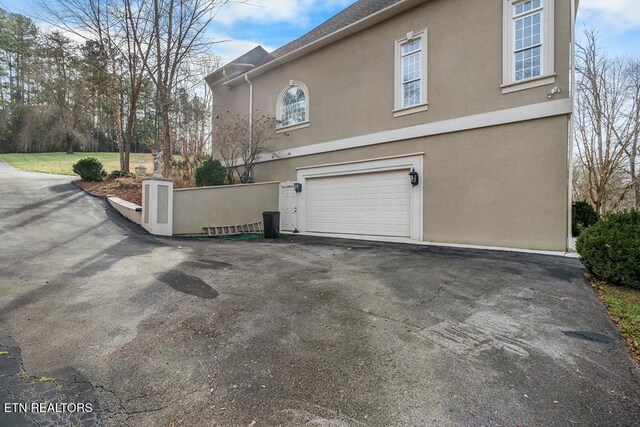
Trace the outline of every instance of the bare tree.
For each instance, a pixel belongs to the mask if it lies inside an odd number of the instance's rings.
[[[213,20],[218,9],[230,0],[154,0],[140,3],[152,25],[147,31],[141,31],[136,34],[135,40],[140,54],[150,46],[152,54],[145,59],[144,64],[156,88],[157,94],[157,105],[159,116],[158,144],[163,150],[163,176],[171,177],[171,161],[173,150],[171,112],[172,96],[179,83],[189,59],[208,50],[211,43],[207,43],[204,39],[205,30]]]
[[[240,145],[239,141],[248,137],[247,133],[248,121],[244,117],[238,116],[232,120],[228,118],[220,119],[217,123],[212,133],[212,148],[211,157],[219,159],[224,164],[227,169],[227,181],[234,184],[235,178],[235,169],[240,158]]]
[[[55,25],[60,26],[66,31],[84,39],[98,42],[100,62],[109,88],[107,93],[114,116],[116,139],[120,154],[120,170],[129,172],[129,161],[140,94],[147,76],[144,64],[150,54],[151,49],[149,45],[139,50],[133,35],[147,31],[147,27],[152,28],[146,16],[146,11],[142,6],[134,8],[128,0],[55,0],[40,2],[40,6],[45,13],[41,17]],[[123,91],[127,96],[123,97]]]
[[[182,161],[173,160],[173,167],[180,170],[173,170],[173,177],[178,172],[184,181],[193,181],[195,171],[207,158],[211,152],[211,130],[212,96],[211,90],[204,78],[219,67],[220,59],[213,55],[206,54],[193,58],[184,70],[180,83],[172,97],[173,101],[172,110],[173,123],[172,136],[176,149],[182,157]]]
[[[630,180],[633,185],[634,201],[634,209],[640,209],[640,112],[640,59],[629,60],[626,71],[629,84],[630,98],[630,104],[628,117],[629,129],[627,129],[628,137],[627,135],[628,143],[624,145],[626,156],[627,154]]]
[[[220,119],[213,132],[213,147],[214,157],[219,157],[227,169],[229,183],[251,183],[254,166],[265,156],[273,155],[272,146],[276,135],[275,130],[276,120],[272,117],[263,115],[258,118],[238,115],[234,117]]]
[[[139,49],[135,38],[136,34],[146,32],[146,28],[151,26],[145,15],[145,9],[141,6],[133,7],[130,0],[123,0],[123,10],[119,13],[121,30],[119,36],[120,56],[126,63],[127,78],[125,79],[129,95],[128,104],[123,142],[126,148],[124,161],[127,167],[121,171],[129,172],[129,156],[134,133],[134,129],[138,111],[138,105],[145,82],[148,78],[146,72],[145,64],[151,52],[151,45],[147,45],[145,49]]]
[[[173,160],[173,176],[180,175],[182,180],[189,182],[193,180],[195,171],[207,158],[210,150],[211,131],[210,133],[211,103],[210,91],[205,90],[202,95],[197,94],[192,95],[186,90],[179,90],[175,102],[175,110],[172,115],[175,123],[174,130],[174,140],[177,148],[182,157],[181,161]]]
[[[629,178],[626,172],[628,164],[628,152],[634,133],[637,133],[637,125],[632,114],[633,104],[630,94],[629,74],[624,61],[619,59],[608,59],[598,46],[597,31],[585,30],[585,44],[577,47],[577,80],[576,145],[588,196],[596,211],[600,214],[618,209],[629,192],[637,184],[637,177]]]

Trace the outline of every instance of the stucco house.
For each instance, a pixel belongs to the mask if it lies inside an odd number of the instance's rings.
[[[254,169],[253,182],[280,181],[280,206],[283,229],[312,234],[553,251],[567,251],[570,229],[570,173],[572,105],[572,58],[577,0],[360,0],[300,38],[270,53],[259,46],[206,78],[213,92],[214,126],[227,114],[267,114],[278,118],[274,155],[263,157]]]

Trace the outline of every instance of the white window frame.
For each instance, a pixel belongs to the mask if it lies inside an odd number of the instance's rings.
[[[292,131],[309,127],[310,123],[310,111],[309,104],[310,106],[309,92],[308,88],[303,82],[295,80],[290,80],[280,92],[277,98],[276,109],[276,121],[277,119],[276,133],[280,133]],[[305,95],[305,102],[306,116],[303,122],[285,126],[281,126],[282,112],[282,106],[283,98],[287,91],[294,86],[300,87],[303,91]]]
[[[394,84],[394,117],[399,117],[428,110],[427,92],[428,84],[428,45],[427,28],[417,31],[412,31],[408,33],[403,37],[395,41],[395,61]],[[402,46],[408,43],[416,40],[420,40],[421,52],[420,101],[418,104],[407,107],[404,107],[403,100]]]
[[[555,67],[554,60],[555,46],[554,33],[555,23],[554,18],[555,0],[541,0],[541,7],[521,15],[516,18],[515,13],[515,7],[519,4],[524,3],[529,0],[503,0],[503,76],[502,93],[505,94],[555,83]],[[541,66],[541,75],[519,81],[515,79],[515,23],[517,19],[535,13],[541,13],[542,41]]]

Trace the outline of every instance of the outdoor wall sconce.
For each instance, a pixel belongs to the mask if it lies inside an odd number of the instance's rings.
[[[559,87],[554,87],[549,93],[547,96],[550,99],[552,99],[554,95],[559,94],[562,92],[561,88]]]
[[[414,187],[418,185],[419,183],[419,176],[418,172],[416,172],[414,168],[413,168],[411,172],[409,174],[411,183]]]
[[[302,184],[300,183],[294,183],[294,188],[296,193],[301,193],[302,189]]]

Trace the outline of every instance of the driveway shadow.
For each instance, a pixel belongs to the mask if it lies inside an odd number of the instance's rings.
[[[205,299],[213,299],[218,296],[218,292],[207,284],[201,279],[197,277],[185,274],[175,269],[168,271],[156,276],[158,280],[168,285],[175,290],[190,295]]]
[[[48,187],[54,192],[58,194],[51,197],[40,201],[25,205],[15,209],[10,210],[0,214],[0,219],[5,219],[35,209],[45,206],[49,204],[62,201],[71,197],[75,194],[79,194],[80,190],[72,184],[70,183]]]

